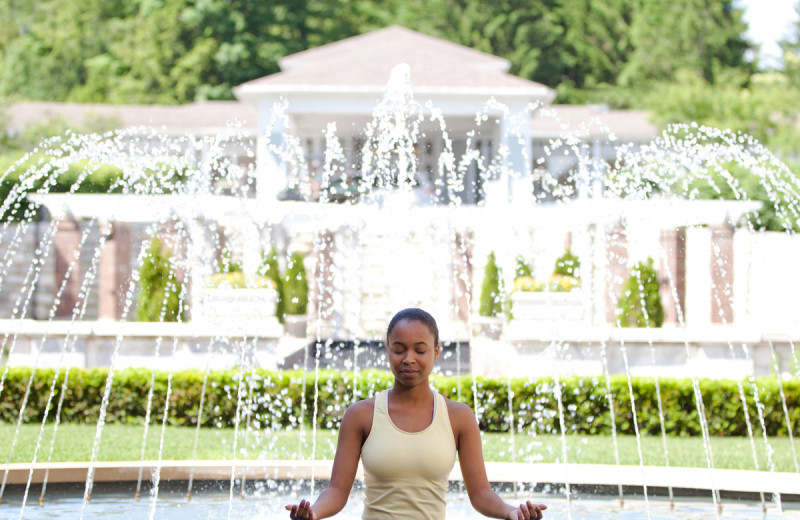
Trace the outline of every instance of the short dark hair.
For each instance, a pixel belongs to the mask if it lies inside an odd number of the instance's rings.
[[[435,340],[434,346],[439,345],[439,333],[437,323],[431,314],[419,308],[406,308],[396,313],[389,322],[386,335],[388,344],[388,337],[398,323],[405,320],[410,321],[418,321],[426,325],[429,329]]]

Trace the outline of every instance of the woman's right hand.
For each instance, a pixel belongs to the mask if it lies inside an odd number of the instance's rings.
[[[285,509],[290,511],[290,519],[316,520],[320,519],[313,511],[311,507],[311,503],[304,499],[298,504],[285,505]]]

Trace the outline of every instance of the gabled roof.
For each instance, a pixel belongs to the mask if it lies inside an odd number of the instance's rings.
[[[645,111],[639,110],[614,110],[602,105],[552,105],[536,110],[531,116],[531,136],[547,139],[564,134],[573,134],[580,135],[593,139],[607,140],[612,135],[621,140],[641,142],[650,141],[658,134],[658,127],[651,122],[649,114]]]
[[[313,91],[383,91],[395,65],[406,63],[410,68],[413,91],[430,92],[443,92],[510,93],[551,98],[554,92],[545,86],[507,73],[510,64],[507,60],[447,41],[397,26],[389,27],[290,55],[279,61],[282,71],[240,85],[236,90],[272,92]]]
[[[242,130],[253,132],[257,127],[257,113],[255,109],[245,104],[234,101],[208,101],[175,106],[155,105],[124,105],[42,102],[20,102],[9,105],[4,111],[9,117],[7,127],[10,132],[19,131],[31,124],[60,119],[74,127],[100,122],[116,128],[149,127],[172,134],[215,134],[234,124],[241,125]]]

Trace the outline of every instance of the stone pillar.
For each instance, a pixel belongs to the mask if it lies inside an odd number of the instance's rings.
[[[164,246],[169,252],[173,261],[172,267],[175,275],[177,285],[176,289],[180,294],[182,286],[186,281],[188,267],[189,243],[187,228],[183,223],[175,221],[163,225],[158,234],[161,239]],[[248,273],[256,271],[257,265],[250,270],[244,269]],[[256,254],[261,253],[257,249]],[[126,224],[125,229],[129,229]],[[188,305],[187,301],[184,305]]]
[[[81,231],[79,222],[72,220],[63,220],[58,223],[56,233],[53,240],[55,252],[55,284],[54,289],[57,293],[66,279],[66,286],[61,294],[55,313],[56,318],[72,318],[75,306],[79,299],[81,276],[79,264]]]
[[[710,262],[711,284],[711,323],[732,323],[734,319],[733,308],[733,264],[734,260],[733,247],[733,241],[734,229],[729,225],[711,226],[711,257]]]
[[[676,324],[682,321],[685,323],[686,279],[686,227],[680,227],[661,231],[660,238],[661,255],[658,273],[659,273],[660,296],[664,310],[664,322]],[[679,321],[679,312],[682,317]]]
[[[281,152],[286,147],[286,137],[288,122],[287,110],[289,106],[278,96],[268,99],[261,99],[259,106],[259,128],[257,142],[256,183],[256,198],[259,203],[265,205],[273,205],[280,193],[288,187],[289,179],[289,167]]]
[[[606,305],[606,320],[611,323],[617,323],[616,308],[622,287],[628,275],[628,244],[626,230],[623,223],[618,223],[606,229],[606,256],[607,268],[605,301]]]
[[[309,282],[311,292],[309,300],[309,320],[313,327],[318,320],[329,325],[334,316],[334,263],[333,259],[335,251],[335,234],[329,230],[325,230],[318,233],[314,243],[314,266],[313,277]],[[323,333],[324,328],[318,332]]]
[[[472,267],[473,245],[473,235],[471,231],[456,231],[451,251],[452,256],[454,273],[453,298],[453,318],[457,321],[468,323],[470,315],[470,297],[473,284],[473,271]]]
[[[98,278],[98,319],[119,320],[122,316],[125,304],[124,299],[126,295],[131,275],[131,241],[129,225],[121,223],[106,223],[101,226],[101,233],[107,237],[100,256]]]

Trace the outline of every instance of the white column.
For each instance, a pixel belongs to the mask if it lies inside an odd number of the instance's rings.
[[[257,139],[256,188],[256,197],[258,201],[267,204],[275,201],[279,193],[287,187],[287,164],[281,152],[285,144],[285,136],[288,124],[286,111],[288,107],[278,99],[268,99],[261,101],[259,108],[259,130]]]
[[[530,125],[530,113],[526,102],[520,102],[509,103],[507,115],[501,119],[500,128],[500,147],[504,147],[508,151],[503,157],[503,174],[508,187],[507,200],[515,205],[529,206],[533,202],[531,173],[532,147]]]

